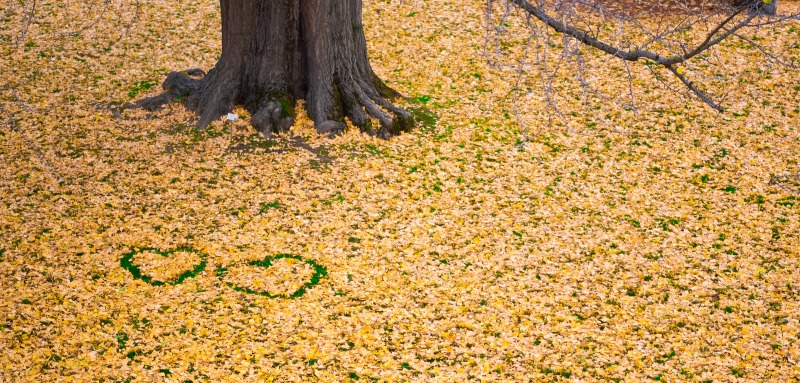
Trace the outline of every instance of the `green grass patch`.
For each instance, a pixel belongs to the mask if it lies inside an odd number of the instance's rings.
[[[127,94],[130,99],[137,97],[139,93],[143,93],[148,91],[158,85],[158,81],[154,79],[148,79],[143,81],[134,82],[133,86],[130,87]]]
[[[272,209],[278,209],[282,207],[282,206],[279,201],[274,201],[269,203],[261,202],[259,204],[259,210],[257,214],[257,215],[261,215]]]

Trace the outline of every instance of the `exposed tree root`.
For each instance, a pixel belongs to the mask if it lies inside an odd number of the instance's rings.
[[[309,100],[308,108],[315,122],[317,133],[334,135],[343,132],[347,125],[342,121],[345,117],[365,133],[386,139],[411,129],[414,123],[412,115],[407,111],[389,102],[386,97],[403,97],[376,77],[371,81],[353,79],[345,84],[336,82],[338,97],[327,97]],[[199,116],[197,127],[202,130],[215,120],[231,111],[237,98],[241,98],[237,87],[239,82],[235,74],[213,71],[206,75],[200,68],[177,72],[170,72],[162,85],[164,92],[156,96],[145,98],[135,103],[125,103],[123,109],[134,109],[139,108],[151,111],[158,111],[167,104],[185,100],[185,106]],[[254,107],[247,108],[252,114],[251,125],[266,137],[289,130],[294,122],[292,106],[295,98],[287,96],[281,99],[264,99]],[[377,126],[373,126],[372,119],[379,121]]]
[[[345,128],[345,124],[339,121],[345,117],[349,119],[351,123],[365,133],[386,139],[409,130],[413,127],[413,117],[409,112],[392,104],[386,97],[392,96],[396,97],[401,96],[397,92],[386,86],[377,78],[373,81],[366,81],[359,79],[351,79],[346,83],[338,81],[333,85],[337,87],[333,93],[339,97],[310,98],[308,108],[313,120],[322,120],[316,123],[318,133],[337,133]],[[322,116],[315,116],[320,110],[328,112]],[[372,119],[378,120],[378,126],[373,126]]]
[[[400,134],[401,132],[410,130],[413,125],[413,118],[409,112],[392,104],[385,99],[372,84],[362,81],[358,81],[356,87],[349,92],[345,92],[347,101],[345,103],[349,110],[354,111],[353,115],[348,115],[353,123],[358,126],[363,130],[369,128],[368,133],[373,134],[381,138],[388,138],[392,136]],[[376,131],[365,121],[363,112],[378,120],[380,125],[380,129]]]
[[[150,111],[156,111],[161,109],[164,105],[181,100],[198,89],[201,79],[205,76],[205,72],[197,68],[179,72],[170,72],[162,85],[164,92],[156,96],[142,99],[135,103],[127,103],[123,105],[123,109],[132,109],[141,108]]]
[[[205,129],[209,124],[232,111],[234,106],[238,91],[239,81],[238,74],[233,71],[214,68],[209,73],[209,74],[199,81],[197,89],[194,89],[188,96],[185,103],[186,108],[194,112],[200,117],[197,126],[198,129]]]
[[[251,116],[251,125],[266,137],[270,137],[272,133],[279,133],[288,131],[293,124],[293,119],[288,111],[285,111],[283,106],[277,101],[268,101]]]

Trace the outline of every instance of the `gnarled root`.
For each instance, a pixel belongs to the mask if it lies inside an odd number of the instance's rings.
[[[358,126],[361,130],[378,137],[386,139],[392,136],[398,135],[402,132],[410,130],[413,126],[413,117],[409,112],[389,102],[370,84],[360,81],[355,86],[343,92],[343,99],[346,113],[354,125]],[[370,123],[369,116],[379,121],[380,128],[376,130]]]
[[[346,117],[363,132],[385,139],[410,130],[413,126],[413,117],[409,112],[389,102],[385,97],[400,96],[397,92],[386,86],[376,78],[374,82],[352,79],[345,83],[338,81],[336,85],[338,97],[309,97],[309,113],[314,121],[319,133],[337,133],[345,129],[345,124],[336,121]],[[372,123],[373,118],[379,121],[379,127],[374,127]]]
[[[135,103],[127,103],[123,105],[123,109],[134,109],[141,108],[150,111],[159,111],[164,105],[181,100],[198,89],[202,78],[206,75],[204,71],[197,68],[176,72],[170,72],[162,84],[162,88],[164,92],[156,96],[142,99]]]
[[[309,94],[307,108],[318,133],[333,135],[343,132],[346,126],[343,120],[347,118],[363,132],[386,139],[413,128],[413,117],[409,112],[389,102],[387,97],[402,97],[399,93],[388,87],[373,74],[371,80],[365,80],[363,76],[353,76],[345,81],[332,81],[329,88],[321,87]],[[164,92],[156,96],[143,99],[133,104],[127,103],[122,108],[141,108],[151,111],[157,111],[167,104],[185,99],[185,107],[199,115],[198,129],[204,129],[212,122],[232,110],[236,102],[242,98],[239,75],[233,71],[213,70],[207,75],[199,68],[185,71],[169,73],[162,85]],[[256,100],[246,108],[252,113],[251,125],[266,137],[289,130],[294,122],[293,109],[294,97],[286,96],[279,98],[267,96],[261,101]],[[378,120],[378,127],[373,126],[372,119]]]
[[[262,136],[269,138],[273,132],[276,133],[285,132],[289,130],[293,124],[293,119],[278,101],[268,101],[251,116],[251,125],[256,129],[264,135]]]
[[[238,92],[239,82],[238,74],[233,71],[214,68],[199,82],[198,87],[189,94],[185,104],[186,108],[194,112],[200,117],[196,128],[201,129],[207,128],[209,124],[228,113],[233,109]]]

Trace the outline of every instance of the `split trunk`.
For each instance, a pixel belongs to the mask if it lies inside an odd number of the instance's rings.
[[[251,124],[266,135],[288,129],[293,123],[295,99],[305,99],[307,112],[320,133],[341,131],[345,126],[345,117],[366,132],[385,138],[409,129],[413,124],[413,118],[407,111],[390,103],[387,98],[400,96],[376,76],[369,63],[362,21],[362,0],[221,0],[222,28],[222,54],[216,66],[206,75],[199,70],[170,73],[164,84],[165,94],[139,102],[138,106],[153,109],[177,98],[185,98],[185,105],[199,116],[198,128],[203,128],[238,105],[244,106],[252,115]]]

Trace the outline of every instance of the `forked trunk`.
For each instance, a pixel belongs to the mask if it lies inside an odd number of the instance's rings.
[[[200,116],[199,127],[203,128],[238,105],[242,105],[252,114],[252,125],[266,134],[287,129],[292,125],[294,100],[306,98],[306,108],[319,132],[335,132],[343,130],[345,117],[365,131],[383,137],[395,135],[410,128],[414,121],[408,112],[388,102],[385,98],[399,96],[375,75],[369,64],[362,22],[362,0],[221,0],[222,26],[222,54],[216,66],[203,79],[193,79],[185,73],[171,73],[164,84],[166,94],[138,103],[151,109],[175,98],[187,97],[186,106]],[[374,128],[370,122],[373,117],[380,123]]]

